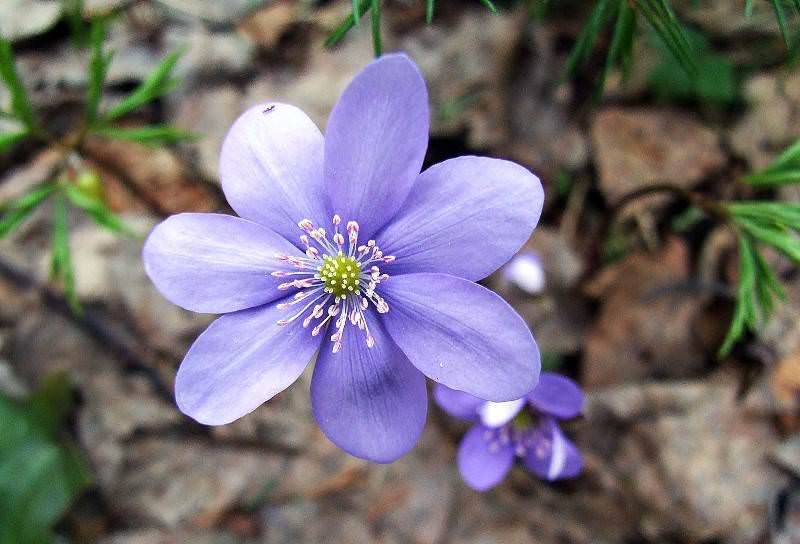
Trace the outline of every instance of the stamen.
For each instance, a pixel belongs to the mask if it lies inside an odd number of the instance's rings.
[[[330,337],[333,353],[339,353],[343,347],[343,337],[348,323],[365,333],[366,346],[373,348],[376,341],[369,329],[366,313],[371,304],[379,314],[389,312],[389,305],[376,291],[380,283],[388,279],[390,275],[382,273],[378,266],[396,261],[394,256],[385,256],[375,240],[368,240],[366,244],[358,245],[359,225],[356,221],[347,221],[345,227],[346,235],[339,230],[343,220],[337,213],[331,220],[333,234],[330,239],[324,227],[315,225],[310,219],[303,219],[297,223],[303,234],[299,237],[305,254],[302,258],[294,255],[278,254],[275,258],[295,270],[276,270],[268,272],[272,277],[283,278],[296,277],[278,285],[279,290],[298,289],[290,302],[279,303],[277,308],[284,310],[303,303],[303,307],[291,317],[279,320],[277,325],[284,326],[302,317],[302,326],[307,328],[319,320],[311,329],[312,336],[319,336],[328,325],[334,329]]]

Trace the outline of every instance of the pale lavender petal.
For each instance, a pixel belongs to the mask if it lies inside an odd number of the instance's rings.
[[[583,459],[577,448],[563,433],[554,418],[544,418],[536,431],[531,443],[527,449],[524,461],[527,468],[543,479],[550,481],[575,477],[579,475],[583,466]]]
[[[535,295],[540,293],[545,289],[546,283],[546,278],[545,271],[540,258],[534,251],[523,251],[516,255],[503,267],[502,272],[503,278],[509,283],[514,285],[529,294]]]
[[[269,103],[252,107],[240,116],[230,129],[223,143],[220,159],[220,172],[222,187],[228,202],[240,217],[261,223],[290,240],[296,240],[302,233],[297,226],[298,221],[307,218],[319,223],[328,219],[324,205],[323,168],[324,142],[321,132],[303,112],[294,106],[277,103]]]
[[[286,316],[286,310],[278,310],[275,303],[261,307],[224,315],[212,323],[196,340],[182,362],[177,373],[175,386],[177,403],[182,412],[202,423],[210,425],[227,424],[249,413],[293,383],[300,375],[318,348],[322,337],[312,337],[309,330],[302,327],[299,320],[281,328],[275,323]]]
[[[485,491],[494,487],[502,481],[513,466],[514,458],[514,451],[510,441],[502,446],[496,439],[496,432],[481,425],[474,425],[466,434],[460,444],[457,457],[458,467],[464,481],[472,488],[478,491]]]
[[[367,312],[367,324],[376,344],[371,348],[367,347],[363,333],[355,327],[349,328],[344,335],[341,352],[334,354],[326,342],[318,357],[311,384],[312,409],[320,428],[333,443],[350,454],[373,462],[388,463],[398,459],[415,445],[423,429],[427,411],[427,393],[424,376],[411,364],[385,331],[373,312]]]
[[[534,390],[529,393],[528,398],[531,404],[539,411],[561,419],[568,419],[578,416],[582,411],[584,400],[584,394],[580,387],[572,380],[562,375],[551,372],[543,372],[540,376],[538,384]]]
[[[394,276],[381,285],[381,294],[387,298],[390,309],[383,317],[389,333],[415,366],[430,378],[451,388],[466,392],[480,398],[497,402],[513,400],[523,397],[537,385],[540,368],[539,350],[526,324],[512,308],[498,296],[485,288],[464,279],[442,274],[423,273]]]
[[[281,236],[258,224],[234,216],[202,213],[185,213],[172,216],[155,227],[144,244],[143,257],[146,272],[161,293],[174,304],[195,312],[224,313],[254,307],[285,296],[287,292],[276,289],[286,279],[274,278],[269,273],[274,270],[285,268],[285,264],[275,258],[276,253],[286,253],[296,256],[303,255]]]
[[[478,421],[478,408],[487,401],[485,401],[462,391],[458,391],[437,383],[434,387],[434,398],[438,406],[451,416],[470,421]]]
[[[368,238],[387,222],[401,206],[420,171],[427,147],[429,123],[428,97],[425,83],[416,65],[403,54],[391,54],[374,61],[358,74],[346,89],[333,109],[327,125],[325,140],[325,182],[332,213],[338,213],[344,221],[354,220],[360,223],[362,238]]]
[[[385,254],[397,256],[397,260],[385,269],[391,274],[418,272],[439,272],[474,280],[482,279],[508,261],[529,238],[540,217],[544,199],[542,186],[538,178],[522,166],[509,161],[471,156],[463,156],[434,165],[419,176],[402,208],[376,238]]]
[[[479,407],[478,411],[482,424],[488,427],[495,428],[500,427],[511,421],[522,409],[525,405],[526,399],[522,398],[520,399],[503,402],[485,402]]]

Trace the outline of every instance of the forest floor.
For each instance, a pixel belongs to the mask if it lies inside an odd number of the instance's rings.
[[[754,543],[800,536],[800,438],[796,435],[800,376],[800,282],[796,269],[774,257],[790,297],[763,331],[721,361],[716,354],[731,318],[737,242],[730,232],[706,219],[687,221],[686,205],[662,194],[617,207],[630,192],[664,182],[725,199],[748,195],[734,180],[767,164],[778,151],[800,137],[800,72],[782,65],[782,41],[772,25],[748,28],[733,1],[677,2],[683,14],[729,59],[736,78],[731,99],[671,88],[670,61],[643,37],[629,83],[611,79],[600,102],[591,101],[601,54],[573,81],[562,79],[565,60],[583,19],[555,8],[551,17],[534,22],[521,5],[507,5],[495,16],[476,2],[439,2],[434,25],[424,26],[424,2],[387,2],[384,24],[386,50],[405,50],[424,71],[430,89],[433,132],[426,165],[466,152],[512,158],[540,175],[547,197],[543,219],[526,246],[541,255],[546,272],[546,291],[532,297],[495,274],[484,282],[511,303],[530,324],[549,366],[576,378],[589,393],[584,416],[564,427],[586,456],[585,474],[573,481],[549,485],[518,469],[496,490],[479,495],[461,483],[454,457],[463,428],[431,404],[427,427],[417,448],[392,465],[373,465],[339,452],[316,427],[309,407],[309,373],[270,402],[234,424],[207,429],[178,413],[171,394],[176,369],[191,342],[214,317],[184,311],[161,298],[143,271],[140,239],[117,237],[76,214],[70,224],[77,293],[86,309],[82,318],[70,314],[58,289],[48,283],[50,210],[44,206],[0,247],[0,390],[16,395],[34,389],[49,372],[68,370],[80,401],[70,424],[97,480],[58,528],[73,541],[109,544],[224,543],[628,543],[699,542]],[[218,152],[229,125],[248,105],[281,100],[303,108],[321,128],[341,90],[373,56],[369,24],[351,32],[337,48],[324,49],[325,36],[350,9],[350,2],[219,2],[96,0],[86,4],[99,11],[118,6],[122,11],[110,30],[109,47],[117,51],[108,76],[112,101],[143,79],[169,50],[188,47],[176,70],[182,85],[131,121],[167,122],[202,136],[198,141],[160,150],[122,142],[91,141],[92,163],[104,177],[108,204],[142,235],[167,214],[185,211],[229,211],[218,183]],[[22,77],[50,127],[69,126],[83,97],[87,57],[70,45],[66,26],[32,0],[29,12],[12,13],[0,5],[0,20],[17,21],[16,47]],[[46,177],[57,159],[56,151],[23,145],[0,159],[0,201],[19,195]],[[799,201],[800,193],[785,189],[778,198]]]

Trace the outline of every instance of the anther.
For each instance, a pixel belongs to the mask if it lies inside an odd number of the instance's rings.
[[[340,230],[342,217],[335,213],[331,221],[333,227],[332,238],[328,238],[325,228],[316,226],[310,219],[304,219],[297,223],[304,233],[299,237],[305,254],[301,257],[276,253],[275,258],[296,269],[270,271],[271,277],[280,278],[294,276],[300,278],[282,283],[277,287],[282,290],[293,288],[301,290],[293,294],[292,302],[280,302],[277,307],[284,311],[307,298],[309,302],[292,317],[277,321],[280,326],[284,326],[298,319],[302,319],[303,327],[311,327],[312,336],[321,335],[330,321],[332,332],[330,339],[333,343],[333,352],[338,353],[343,347],[342,341],[345,327],[349,323],[364,332],[368,347],[374,347],[375,340],[369,329],[365,313],[372,302],[378,314],[388,312],[388,304],[374,291],[379,283],[389,277],[371,263],[389,263],[395,261],[395,256],[384,256],[375,240],[369,240],[366,244],[358,245],[359,223],[350,220],[346,224],[347,234]]]

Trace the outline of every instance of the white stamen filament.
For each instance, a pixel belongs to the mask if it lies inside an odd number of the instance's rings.
[[[348,221],[345,226],[346,235],[340,231],[341,217],[337,214],[332,217],[333,233],[331,239],[324,228],[315,226],[309,219],[302,219],[297,225],[305,232],[299,238],[305,249],[305,256],[301,257],[282,254],[275,256],[282,262],[290,266],[290,270],[276,270],[269,273],[276,278],[294,278],[278,285],[281,290],[293,288],[301,290],[293,295],[293,301],[280,303],[277,308],[286,309],[304,302],[303,308],[290,317],[279,320],[277,325],[284,326],[302,317],[302,324],[306,329],[319,320],[311,329],[312,336],[318,336],[329,323],[333,330],[330,339],[333,353],[341,352],[346,327],[348,323],[364,332],[367,346],[371,349],[375,344],[375,339],[369,329],[366,315],[371,303],[378,313],[388,313],[389,305],[376,291],[380,283],[389,279],[389,275],[381,272],[379,266],[395,262],[395,256],[385,256],[375,240],[368,240],[366,244],[358,245],[359,225],[354,221]]]

